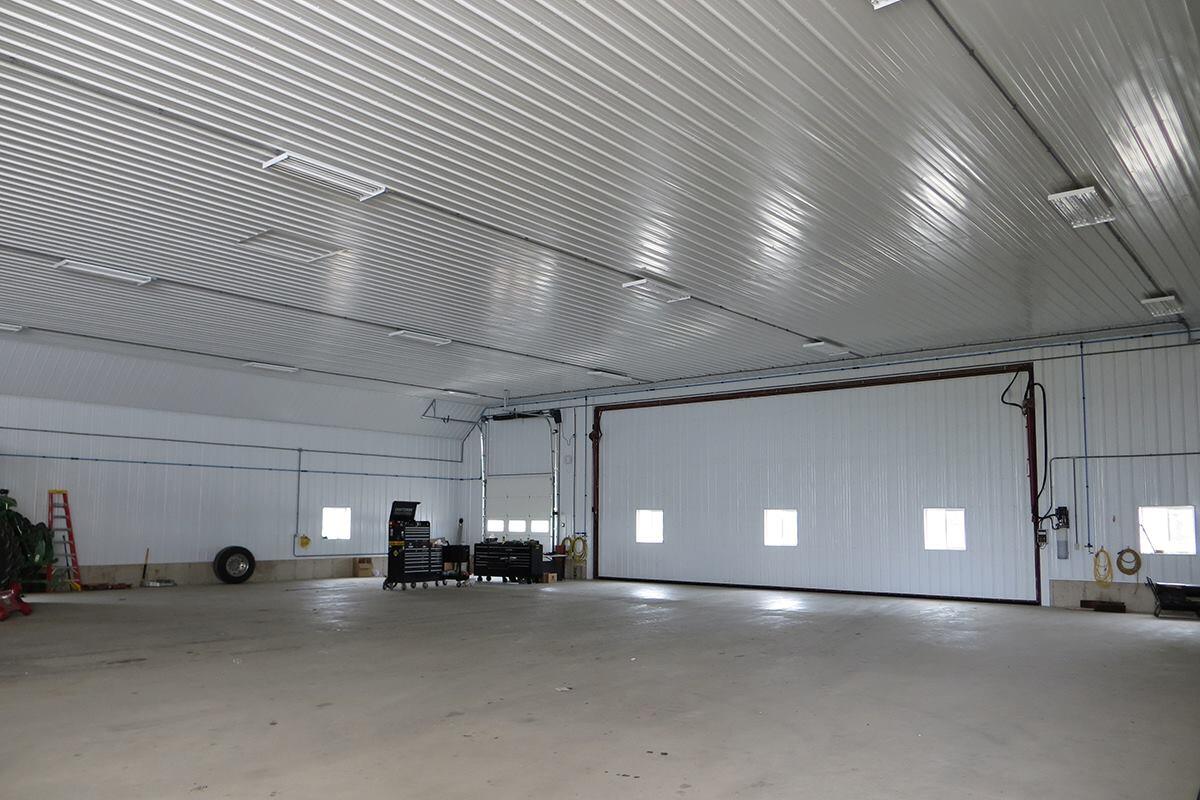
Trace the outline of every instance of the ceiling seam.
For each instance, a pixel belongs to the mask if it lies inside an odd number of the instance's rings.
[[[339,314],[281,301],[231,291],[173,278],[154,276],[154,283],[176,286],[180,288],[272,307],[299,313],[367,326],[390,332],[397,329],[396,325]],[[582,370],[597,369],[597,365],[584,365],[543,356],[538,356],[453,338],[452,343],[465,347]],[[52,261],[60,260],[66,257],[28,248],[13,246],[0,242],[0,250]],[[378,380],[403,386],[444,391],[443,389],[358,376],[344,376],[364,380]],[[651,382],[647,379],[625,374],[625,377],[640,383]],[[76,335],[91,338],[86,334],[78,334],[61,331],[47,331],[67,335]],[[306,369],[311,372],[320,372],[314,369]],[[133,342],[122,342],[126,344],[138,344]]]
[[[213,135],[277,155],[282,152],[279,147],[265,144],[232,131],[228,131],[163,107],[98,86],[7,53],[1,53],[0,58],[15,67],[36,73],[117,102],[126,104]],[[506,238],[521,242],[619,276],[637,278],[653,272],[621,268],[528,235],[516,232],[495,224],[398,190],[389,186],[384,193],[401,201]],[[808,341],[821,340],[819,336],[809,335],[702,298],[691,298],[725,313],[756,324],[761,324]],[[507,354],[548,361],[541,357],[501,350]],[[562,365],[588,369],[592,367],[564,362],[554,362]],[[483,345],[471,345],[491,350]]]
[[[162,351],[242,363],[253,363],[254,359],[195,350],[159,344],[150,344],[94,334],[87,334],[34,326],[23,326],[23,330],[119,345],[146,348]],[[384,378],[370,377],[306,367],[297,367],[300,372],[331,377],[385,384],[398,387],[443,393],[449,391],[444,388],[391,380]],[[503,401],[503,397],[478,393],[479,398]]]

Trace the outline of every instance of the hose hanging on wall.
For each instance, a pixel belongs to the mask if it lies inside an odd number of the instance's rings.
[[[1108,587],[1112,585],[1113,581],[1113,566],[1111,556],[1103,546],[1094,555],[1093,573],[1095,582],[1102,587]]]
[[[1117,554],[1117,567],[1120,572],[1126,575],[1135,575],[1140,572],[1142,565],[1142,560],[1140,554],[1131,548],[1127,547]]]
[[[563,540],[566,550],[566,554],[574,564],[582,564],[586,563],[587,549],[587,540],[586,536],[580,535],[566,536]]]

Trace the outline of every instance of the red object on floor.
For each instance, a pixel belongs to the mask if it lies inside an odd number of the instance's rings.
[[[16,582],[12,582],[9,587],[0,592],[0,621],[5,621],[10,614],[10,607],[26,617],[32,613],[32,607],[23,601],[21,595],[21,585]]]

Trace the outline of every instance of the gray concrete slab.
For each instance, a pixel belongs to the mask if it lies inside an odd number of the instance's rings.
[[[607,582],[527,586],[491,584],[384,593],[375,579],[129,591],[35,598],[35,615],[0,624],[0,797],[47,799],[425,797],[730,798],[1195,798],[1200,784],[1200,621],[984,604]]]

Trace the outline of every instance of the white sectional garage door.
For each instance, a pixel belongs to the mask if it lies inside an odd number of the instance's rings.
[[[999,400],[1012,375],[989,375],[664,406],[606,410],[601,417],[598,565],[602,577],[664,580],[1029,601],[1037,597],[1026,453],[1027,437],[1023,414]],[[635,522],[638,510],[662,512],[661,542],[638,540]],[[650,525],[642,538],[655,540],[654,515],[643,515]],[[764,535],[764,510],[784,512],[771,515],[771,530]],[[1018,398],[1027,378],[1022,373],[1011,396]],[[789,520],[795,510],[794,538]]]
[[[541,417],[489,421],[487,427],[485,526],[490,534],[510,539],[537,539],[547,551],[553,548],[556,534],[554,528],[554,483],[550,426],[547,420]]]

